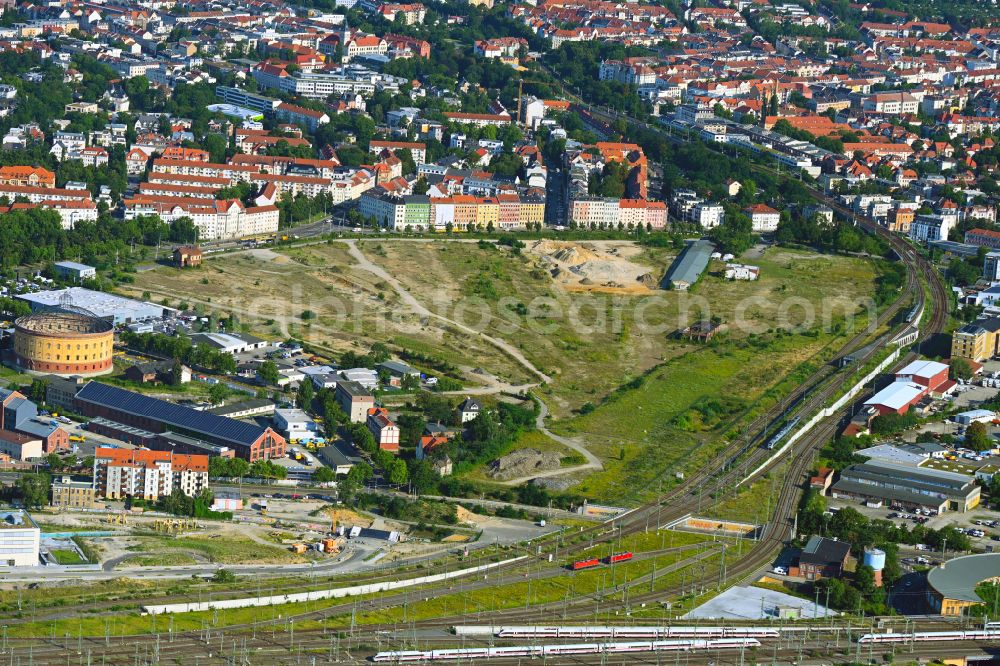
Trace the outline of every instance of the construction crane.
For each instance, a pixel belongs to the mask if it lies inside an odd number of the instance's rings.
[[[516,123],[522,123],[522,109],[523,87],[525,83],[535,83],[549,86],[553,84],[547,81],[524,79],[520,79],[518,88],[517,109]]]

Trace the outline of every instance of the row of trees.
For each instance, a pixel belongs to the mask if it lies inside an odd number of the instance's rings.
[[[213,494],[209,488],[205,488],[196,496],[188,496],[179,488],[174,488],[171,494],[165,497],[161,497],[156,503],[156,509],[175,515],[207,519],[207,518],[228,520],[232,518],[232,512],[216,512],[211,509],[214,499]]]
[[[122,341],[132,349],[154,355],[175,359],[190,366],[195,366],[222,373],[233,373],[236,369],[236,362],[233,356],[203,344],[193,344],[190,338],[178,335],[168,335],[160,333],[136,333],[125,330],[122,334]]]
[[[884,549],[885,546],[903,543],[911,545],[924,544],[938,550],[945,546],[954,551],[969,551],[972,546],[970,538],[963,532],[952,526],[946,526],[939,529],[930,528],[920,524],[908,525],[888,520],[870,519],[851,507],[842,508],[831,515],[826,515],[826,498],[811,489],[804,498],[799,514],[799,532],[804,535],[816,534],[849,542],[856,551],[872,546]],[[891,579],[898,577],[898,573],[887,564],[887,573]]]
[[[104,213],[95,221],[78,221],[72,229],[63,229],[59,214],[53,210],[27,209],[11,211],[3,215],[4,224],[0,225],[0,268],[13,268],[20,265],[51,262],[67,259],[81,260],[100,268],[108,268],[131,255],[132,244],[155,246],[160,242],[190,242],[197,238],[197,231],[189,219],[178,220],[170,224],[164,223],[158,216],[138,217],[131,220],[118,219]]]
[[[845,253],[865,253],[875,256],[883,256],[888,250],[886,242],[874,235],[867,234],[851,226],[827,223],[820,217],[815,215],[810,217],[788,214],[787,210],[782,216],[775,237],[778,242],[791,244],[798,243],[807,244],[826,251]]]

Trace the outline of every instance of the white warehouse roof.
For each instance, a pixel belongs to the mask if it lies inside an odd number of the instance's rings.
[[[874,405],[883,406],[894,410],[898,410],[911,403],[923,395],[927,387],[909,382],[895,382],[890,384],[864,403],[866,405]]]
[[[923,377],[931,377],[949,369],[948,365],[936,361],[928,360],[915,360],[896,373],[898,375],[903,375]]]

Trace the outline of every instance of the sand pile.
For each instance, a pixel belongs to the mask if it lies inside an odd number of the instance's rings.
[[[542,240],[530,245],[529,252],[537,257],[540,264],[552,277],[556,283],[569,291],[584,291],[640,294],[656,289],[658,285],[650,266],[643,266],[632,262],[620,248],[613,246],[603,250],[592,245],[548,240]]]

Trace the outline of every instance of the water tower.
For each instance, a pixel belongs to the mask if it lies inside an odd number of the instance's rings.
[[[868,548],[864,550],[863,559],[863,564],[871,567],[874,571],[875,585],[881,588],[882,584],[882,573],[885,565],[886,555],[883,550],[876,548]]]

